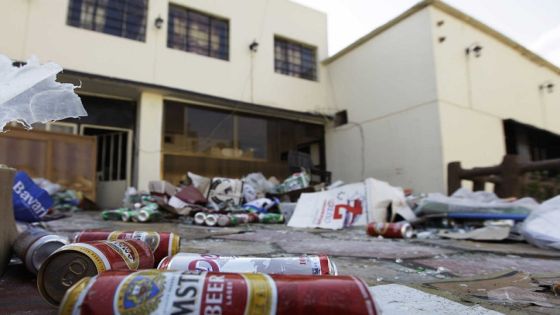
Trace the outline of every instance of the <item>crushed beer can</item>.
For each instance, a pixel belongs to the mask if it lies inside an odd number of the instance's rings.
[[[291,274],[314,275],[337,275],[337,271],[336,266],[328,256],[318,256],[314,255],[297,257],[284,257],[270,258],[252,257],[220,256],[208,254],[203,254],[179,253],[174,256],[170,256],[163,259],[157,269],[166,270],[194,271],[225,272],[253,273],[257,272],[271,274]]]
[[[42,264],[38,274],[37,281],[38,288],[41,295],[45,300],[54,305],[58,305],[62,299],[67,289],[84,277],[90,277],[109,270],[125,270],[134,271],[140,269],[154,268],[154,259],[153,254],[148,246],[145,242],[137,240],[118,240],[116,241],[95,241],[87,243],[75,243],[63,246],[49,256],[47,260]]]
[[[73,238],[74,243],[104,240],[112,241],[119,240],[128,240],[133,239],[142,241],[147,243],[154,255],[155,264],[157,265],[162,259],[168,256],[178,254],[180,247],[180,236],[176,234],[167,232],[139,231],[89,231],[87,230],[76,233]]]
[[[145,270],[128,274],[110,271],[91,278],[83,279],[66,292],[59,310],[60,315],[75,314],[103,315],[118,314],[184,314],[211,315],[218,314],[237,315],[252,314],[305,315],[313,314],[330,315],[374,315],[379,314],[378,308],[366,284],[358,278],[351,276],[270,275],[259,273],[217,273],[178,271]]]
[[[390,223],[376,222],[372,222],[367,225],[367,234],[374,236],[381,236],[387,238],[401,238],[408,239],[413,236],[413,229],[411,225],[407,222]]]
[[[283,215],[282,214],[274,213],[262,213],[258,215],[259,223],[270,224],[279,224],[284,223],[285,220]]]
[[[36,274],[43,263],[51,254],[61,247],[68,244],[68,240],[63,237],[49,233],[41,228],[29,227],[19,234],[13,245],[13,249],[16,255],[22,260],[29,271]]]

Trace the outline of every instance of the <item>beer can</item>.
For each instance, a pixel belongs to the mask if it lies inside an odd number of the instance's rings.
[[[382,236],[388,238],[403,238],[407,239],[411,238],[413,234],[413,230],[411,225],[407,222],[390,223],[376,222],[372,222],[367,225],[367,233],[372,236]]]
[[[75,243],[63,246],[54,253],[44,262],[39,270],[37,281],[38,288],[41,295],[45,300],[54,305],[58,305],[62,299],[67,289],[84,277],[93,276],[108,270],[134,270],[153,268],[154,264],[154,258],[150,249],[146,243],[138,240],[119,240],[115,241],[94,241],[86,243]]]
[[[314,275],[337,275],[337,270],[335,265],[329,257],[325,256],[318,256],[314,255],[297,257],[282,257],[272,258],[250,257],[222,256],[207,254],[179,253],[174,256],[169,256],[163,259],[157,269],[166,270],[195,271],[222,272],[255,273],[257,272],[271,274],[291,274]]]
[[[236,218],[239,224],[243,224],[252,223],[258,222],[258,215],[254,213],[250,212],[248,213],[244,213],[232,214],[231,216]]]
[[[252,314],[305,315],[313,314],[330,315],[374,315],[379,314],[378,308],[366,284],[358,278],[351,276],[270,275],[259,273],[217,273],[178,271],[145,270],[125,275],[121,273],[106,272],[93,278],[84,279],[66,292],[58,313],[62,315],[73,314],[105,315],[114,314],[187,314],[208,315],[213,314],[236,315]]]
[[[217,226],[218,214],[207,214],[205,220],[205,224],[208,226]]]
[[[274,213],[262,213],[258,215],[259,221],[259,223],[270,224],[277,224],[284,223],[284,217],[282,214]]]
[[[29,227],[18,235],[13,245],[13,249],[16,255],[22,260],[29,271],[36,274],[43,263],[51,254],[64,245],[68,244],[68,240],[60,236],[52,234],[40,228]]]
[[[217,225],[223,227],[231,226],[235,226],[238,225],[239,222],[238,222],[237,218],[231,215],[219,215],[217,221]]]
[[[200,225],[206,224],[205,223],[206,217],[206,213],[202,212],[199,212],[195,214],[194,219],[195,224]]]
[[[102,211],[101,215],[104,221],[105,220],[123,220],[123,214],[128,211],[131,211],[127,208],[118,208],[120,209],[108,210]]]
[[[121,220],[124,222],[137,221],[138,210],[133,210],[127,209],[121,212]]]
[[[168,256],[178,254],[180,247],[180,236],[176,234],[167,232],[139,231],[91,231],[87,230],[76,233],[73,238],[73,243],[103,240],[107,240],[112,241],[121,239],[122,240],[136,239],[147,243],[154,255],[155,264],[157,265],[162,259]]]
[[[155,221],[159,220],[159,219],[161,215],[159,211],[158,212],[159,206],[155,203],[151,203],[147,205],[138,210],[136,216],[132,219],[138,222],[142,222],[142,223],[146,222]]]

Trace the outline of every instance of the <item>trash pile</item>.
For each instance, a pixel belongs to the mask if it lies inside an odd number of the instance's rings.
[[[133,187],[129,188],[125,194],[122,208],[102,211],[101,215],[104,220],[117,220],[139,222],[149,222],[158,221],[168,217],[179,216],[182,222],[200,225],[225,227],[251,223],[280,224],[286,222],[286,216],[290,217],[292,208],[289,202],[280,202],[281,198],[290,198],[286,195],[311,188],[310,178],[306,171],[293,174],[280,184],[275,177],[266,179],[262,173],[252,173],[241,179],[235,179],[218,177],[208,178],[188,172],[189,184],[177,187],[165,181],[150,181],[149,186],[149,192],[139,192]]]

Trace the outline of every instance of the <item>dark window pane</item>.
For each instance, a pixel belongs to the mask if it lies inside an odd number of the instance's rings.
[[[171,48],[179,49],[198,54],[217,58],[227,60],[229,59],[229,24],[227,20],[221,19],[207,15],[203,13],[191,10],[174,5],[170,5],[168,20],[168,35],[167,46]]]
[[[275,38],[275,71],[279,73],[311,80],[317,80],[316,63],[316,49],[311,47],[294,42],[279,38]]]
[[[69,25],[100,32],[116,36],[123,37],[135,40],[144,41],[145,38],[146,24],[147,0],[70,0],[68,12],[67,23]]]
[[[250,117],[244,116],[238,116],[238,130],[239,148],[245,158],[267,159],[267,148],[268,144],[267,137],[268,137],[267,120],[263,118]]]

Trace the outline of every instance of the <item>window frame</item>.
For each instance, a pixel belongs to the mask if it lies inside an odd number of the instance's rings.
[[[277,73],[310,81],[317,82],[319,81],[319,77],[318,50],[316,46],[311,45],[276,34],[274,36],[274,71]],[[312,63],[304,63],[305,50],[307,52],[311,51],[313,56]],[[295,50],[300,55],[298,56],[299,63],[290,62],[294,57]],[[277,53],[277,47],[281,46],[283,56],[279,56]],[[307,71],[311,71],[311,75],[306,75]],[[283,64],[283,66],[279,66],[279,64]]]
[[[111,9],[115,9],[114,0],[107,0],[105,5],[100,5],[104,0],[69,0],[66,18],[66,25],[82,29],[126,39],[142,42],[146,42],[148,23],[149,0],[143,0],[144,8],[138,10],[139,5],[130,6],[131,0],[127,0],[122,3],[123,7],[118,20],[109,13]],[[89,17],[85,8],[86,5],[93,5],[93,13]],[[129,35],[129,31],[131,26],[139,28],[134,36]],[[97,9],[104,6],[104,11],[103,15],[97,15]],[[111,23],[119,24],[118,28],[111,29]],[[104,20],[102,26],[97,25],[100,19]],[[131,22],[135,18],[139,18],[139,23]],[[83,22],[87,18],[91,18],[90,22]],[[116,34],[117,29],[120,33]],[[111,13],[119,13],[115,11]]]
[[[167,33],[167,48],[179,50],[190,53],[215,59],[226,61],[230,61],[230,40],[231,34],[230,19],[188,7],[173,3],[169,3]],[[205,41],[207,45],[206,52],[201,51],[190,47],[190,43],[193,41],[191,33],[194,31],[190,27],[197,24],[193,20],[192,15],[198,15],[207,19],[208,23],[206,26]],[[181,24],[185,25],[186,29],[182,31],[185,37],[181,39],[182,45],[174,43],[173,39],[177,36],[175,30],[175,26],[172,26],[173,21],[172,10],[176,10],[181,12],[184,19]],[[225,30],[226,36],[217,35],[219,39],[217,43],[218,47],[215,52],[212,47],[214,43],[212,39],[216,30],[220,26],[215,26],[223,23],[226,27]],[[222,54],[220,51],[223,47],[222,41],[225,41],[225,53]]]

